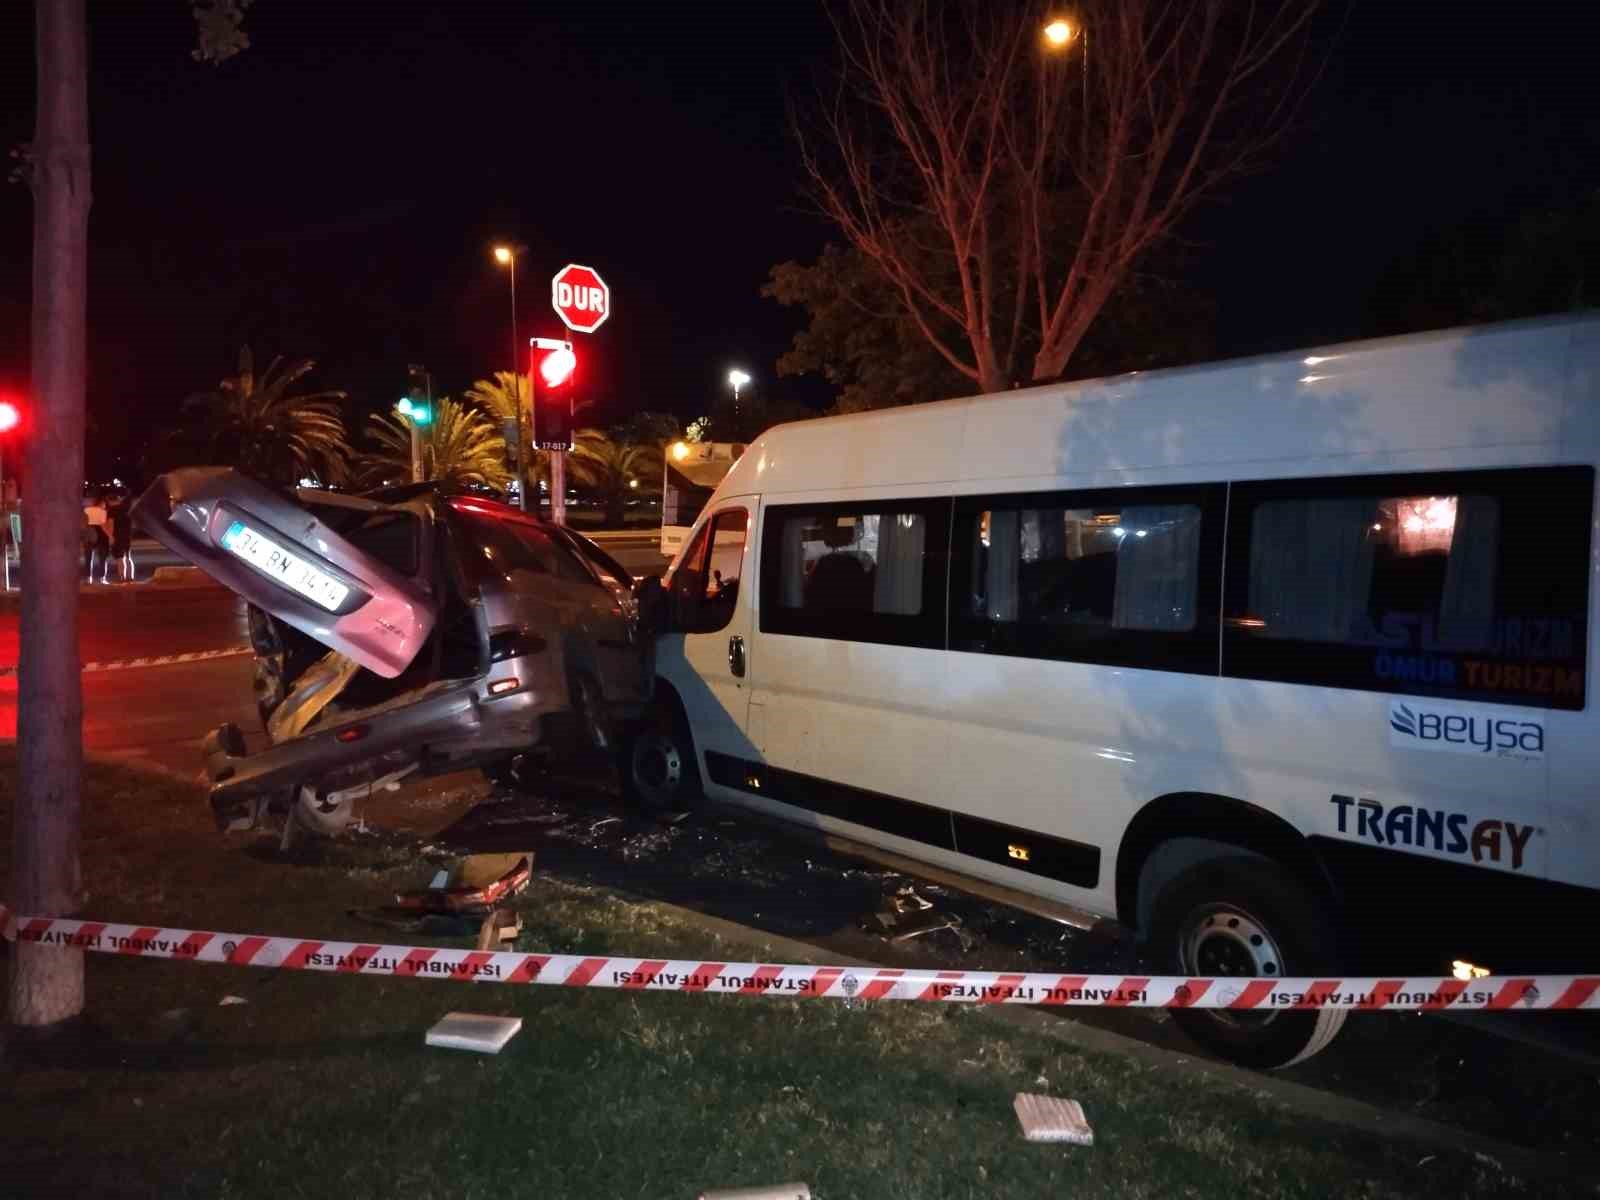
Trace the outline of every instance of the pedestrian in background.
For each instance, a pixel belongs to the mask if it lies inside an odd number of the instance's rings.
[[[120,582],[131,582],[134,577],[134,564],[131,552],[131,520],[127,495],[120,491],[112,494],[106,506],[110,552],[103,568],[103,582],[109,584],[112,562],[116,562]]]
[[[103,567],[106,562],[110,546],[110,541],[105,528],[107,515],[102,496],[98,493],[91,493],[86,499],[84,507],[84,545],[86,578],[89,583],[95,582],[97,563]]]

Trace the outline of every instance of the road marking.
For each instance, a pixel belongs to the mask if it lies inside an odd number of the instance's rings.
[[[172,655],[139,657],[127,659],[95,661],[82,664],[81,671],[85,673],[132,669],[180,664],[253,653],[249,645],[223,649],[189,652]],[[19,671],[16,664],[0,665],[0,677],[14,675]]]

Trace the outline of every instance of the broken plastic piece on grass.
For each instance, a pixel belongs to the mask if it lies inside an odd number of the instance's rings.
[[[1032,1094],[1018,1093],[1014,1099],[1013,1106],[1026,1140],[1032,1142],[1059,1142],[1088,1146],[1093,1144],[1093,1134],[1080,1104],[1075,1100]]]
[[[473,855],[462,861],[447,882],[454,881],[454,885],[397,893],[395,902],[400,908],[439,913],[488,913],[500,902],[525,890],[531,881],[532,852],[518,855]],[[503,871],[496,877],[494,871]]]
[[[424,1040],[427,1045],[497,1054],[522,1028],[522,1018],[453,1012],[448,1014],[428,1030]]]
[[[802,1182],[794,1182],[775,1185],[729,1189],[707,1190],[698,1194],[697,1200],[812,1200],[808,1185]]]
[[[498,951],[502,942],[513,941],[520,935],[522,928],[522,918],[511,909],[500,908],[485,917],[479,931],[476,949],[483,951]]]
[[[219,1006],[245,1005],[248,1001],[243,997],[236,995],[229,994],[222,997],[219,1002]]]

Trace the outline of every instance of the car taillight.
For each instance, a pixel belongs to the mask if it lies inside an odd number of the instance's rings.
[[[526,631],[504,631],[490,636],[490,655],[492,663],[542,652],[546,646],[545,639]]]

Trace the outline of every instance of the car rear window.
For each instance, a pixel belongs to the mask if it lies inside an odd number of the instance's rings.
[[[415,514],[404,512],[381,512],[367,515],[351,528],[341,530],[341,535],[360,551],[386,566],[408,576],[414,576],[419,570],[420,523]]]

